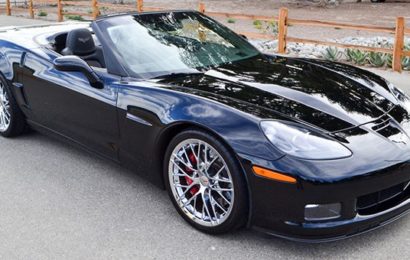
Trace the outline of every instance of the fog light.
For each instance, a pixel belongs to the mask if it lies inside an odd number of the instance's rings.
[[[339,218],[341,215],[341,203],[333,203],[331,204],[309,204],[305,206],[305,220],[310,221],[324,221]]]

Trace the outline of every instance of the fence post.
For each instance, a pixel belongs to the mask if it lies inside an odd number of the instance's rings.
[[[29,0],[29,14],[30,18],[32,18],[33,20],[34,16],[33,3],[33,0]]]
[[[93,20],[96,20],[97,18],[100,14],[100,13],[98,5],[98,0],[92,0],[92,16]]]
[[[205,13],[205,4],[201,2],[199,4],[199,12],[201,13]]]
[[[402,59],[404,47],[404,37],[405,25],[405,21],[404,17],[397,17],[396,22],[396,26],[395,39],[393,53],[393,65],[392,69],[395,71],[400,72],[402,71]]]
[[[9,17],[11,15],[11,11],[10,0],[6,0],[6,13]]]
[[[139,12],[143,12],[143,0],[137,0],[137,11]]]
[[[286,51],[286,43],[287,27],[288,9],[286,8],[281,8],[279,12],[278,29],[278,53],[284,54]]]
[[[62,0],[57,0],[57,7],[58,11],[57,9],[58,22],[62,22],[63,20],[63,9]]]

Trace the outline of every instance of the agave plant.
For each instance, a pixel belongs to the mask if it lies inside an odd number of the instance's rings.
[[[357,49],[347,49],[346,51],[346,55],[349,61],[353,62],[354,64],[362,66],[367,63],[368,53]]]
[[[371,65],[375,67],[383,67],[386,63],[386,55],[381,53],[375,52],[370,52],[368,56],[368,60]]]
[[[405,70],[410,70],[410,57],[403,57],[401,61],[402,67]],[[386,63],[387,67],[391,68],[393,64],[393,56],[391,54],[387,54],[389,55],[386,55]]]
[[[410,57],[403,57],[402,60],[402,66],[404,70],[410,70]],[[406,44],[404,48],[406,51],[410,51],[410,44],[407,44],[407,46]]]
[[[410,70],[410,57],[406,57],[402,58],[402,68],[405,70]]]
[[[389,68],[391,68],[393,63],[393,55],[391,54],[387,54],[386,57],[386,63]]]
[[[337,47],[327,47],[323,53],[322,54],[325,59],[331,61],[336,61],[340,60],[342,56],[342,51],[341,53]]]

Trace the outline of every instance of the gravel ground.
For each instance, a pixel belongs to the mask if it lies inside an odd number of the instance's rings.
[[[134,173],[123,169],[117,165],[103,160],[57,140],[37,133],[32,133],[16,139],[0,139],[0,258],[5,259],[196,259],[273,259],[407,259],[410,252],[410,215],[376,231],[346,240],[324,244],[303,244],[291,242],[260,234],[250,230],[242,230],[229,235],[217,236],[209,236],[196,231],[187,225],[177,214],[170,202],[165,191],[160,190]],[[409,92],[408,75],[374,70]],[[12,17],[0,16],[0,26],[25,22]]]

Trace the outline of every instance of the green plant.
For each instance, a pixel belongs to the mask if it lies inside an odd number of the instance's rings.
[[[402,66],[403,70],[410,70],[410,57],[403,57],[402,60]]]
[[[37,15],[40,17],[46,17],[48,14],[46,11],[40,10]]]
[[[385,59],[386,61],[387,66],[390,68],[392,68],[393,60],[393,55],[391,54],[387,54]]]
[[[268,21],[254,20],[253,23],[254,27],[259,30],[263,32],[263,33],[270,32],[274,34],[277,34],[278,32],[278,23],[275,21]]]
[[[232,24],[236,22],[236,20],[232,18],[228,18],[227,21],[228,23],[232,23]]]
[[[254,27],[259,30],[263,29],[262,28],[262,21],[258,20],[254,20],[253,23]]]
[[[337,47],[327,47],[323,53],[322,54],[325,59],[331,61],[336,61],[340,60],[342,56],[342,51],[341,53]]]
[[[402,68],[405,70],[410,70],[410,57],[403,57],[401,61]],[[385,59],[387,67],[392,68],[393,64],[393,55],[391,54],[386,54],[385,57]]]
[[[70,20],[84,21],[85,19],[80,15],[66,15],[65,17]]]
[[[101,7],[100,8],[100,12],[104,14],[109,10],[109,8],[105,6]]]
[[[346,52],[346,56],[348,59],[348,61],[350,61],[357,65],[363,66],[367,62],[368,54],[369,53],[356,49],[347,49]]]
[[[272,21],[268,22],[268,27],[271,31],[272,33],[277,34],[279,29],[278,24],[278,22],[276,21]],[[289,25],[288,26],[289,28]]]
[[[375,67],[383,67],[386,63],[386,55],[381,53],[374,52],[370,52],[368,56],[368,60],[371,65]]]
[[[403,57],[402,60],[402,66],[404,70],[410,70],[410,57],[406,56],[408,57]],[[404,46],[404,50],[406,51],[410,51],[410,44],[408,44]]]

